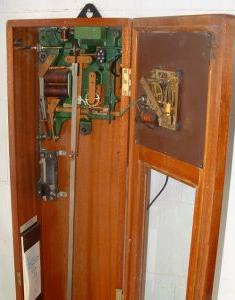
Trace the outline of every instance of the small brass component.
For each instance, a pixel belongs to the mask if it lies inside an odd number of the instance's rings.
[[[49,116],[49,121],[52,134],[53,139],[57,138],[55,137],[54,128],[54,116],[56,108],[58,105],[60,101],[60,99],[58,98],[48,98],[48,103],[47,112]]]
[[[124,300],[124,296],[123,291],[122,289],[116,289],[116,300]]]
[[[89,56],[87,55],[81,56],[83,55],[80,55],[76,57],[74,56],[65,56],[65,61],[70,64],[76,62],[76,61],[80,64],[90,64],[92,61],[92,57],[90,54]]]
[[[17,285],[20,287],[22,287],[22,277],[21,272],[16,272],[16,277]]]
[[[147,96],[147,105],[155,112],[158,117],[159,126],[173,130],[177,129],[178,102],[179,86],[180,79],[179,72],[176,72],[158,69],[154,69],[146,79],[143,76],[141,79],[141,84],[145,91]]]
[[[89,75],[89,88],[87,103],[90,105],[94,105],[96,102],[96,73],[94,72],[90,72]]]
[[[51,65],[55,59],[57,57],[54,55],[48,55],[46,59],[43,63],[39,64],[39,69],[38,71],[39,77],[43,77],[51,66]]]
[[[131,69],[127,68],[123,68],[122,71],[122,95],[125,96],[130,96],[131,92]]]
[[[146,93],[147,98],[149,107],[156,113],[159,119],[161,118],[162,114],[162,110],[159,103],[159,96],[160,94],[155,93],[155,92],[151,87],[147,80],[143,77],[142,77],[140,81],[140,82]],[[154,87],[155,89],[158,88],[158,84],[157,83]]]

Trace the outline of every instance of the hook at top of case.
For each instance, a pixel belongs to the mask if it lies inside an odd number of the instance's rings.
[[[96,8],[94,4],[90,3],[87,3],[81,11],[78,16],[78,18],[100,18],[102,17],[100,13],[97,8]]]

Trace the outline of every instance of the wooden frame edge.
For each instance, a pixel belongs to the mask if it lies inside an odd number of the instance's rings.
[[[9,139],[10,168],[10,176],[11,194],[12,216],[13,238],[14,266],[15,272],[16,299],[23,299],[23,289],[22,266],[22,262],[21,245],[19,233],[19,227],[18,208],[17,201],[16,170],[14,167],[16,159],[15,144],[15,130],[14,113],[9,113],[14,111],[14,95],[13,84],[14,78],[13,63],[13,28],[10,23],[7,23],[6,37],[7,39],[7,62],[8,60],[7,68],[8,90],[8,112],[9,134],[10,138]]]
[[[162,173],[163,173],[194,187],[198,185],[200,169],[192,165],[179,160],[173,158],[167,155],[150,149],[143,146],[138,145],[139,149],[139,159],[145,162],[145,164],[154,169]]]

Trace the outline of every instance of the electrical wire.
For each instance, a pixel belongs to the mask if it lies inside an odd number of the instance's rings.
[[[110,72],[116,77],[120,77],[120,74],[117,74],[115,71],[115,67],[117,62],[121,57],[123,55],[119,54],[121,55],[117,55],[111,63],[110,68]]]
[[[126,107],[126,108],[121,111],[120,110],[119,117],[122,117],[125,113],[129,111],[132,106],[137,106],[138,109],[138,103],[142,101],[143,101],[143,97],[138,98],[136,101],[134,101],[129,103]]]
[[[162,193],[166,187],[168,182],[169,176],[166,176],[165,182],[161,189],[158,193],[153,199],[147,206],[147,210],[151,209],[150,208],[159,197]]]

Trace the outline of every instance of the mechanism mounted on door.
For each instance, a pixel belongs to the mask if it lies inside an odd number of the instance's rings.
[[[147,77],[142,77],[140,82],[146,94],[145,100],[139,105],[140,109],[140,117],[141,121],[150,125],[155,126],[157,123],[159,127],[163,127],[172,130],[177,130],[178,126],[178,116],[179,94],[180,72],[176,71],[170,71],[158,68],[157,69],[153,69]]]

